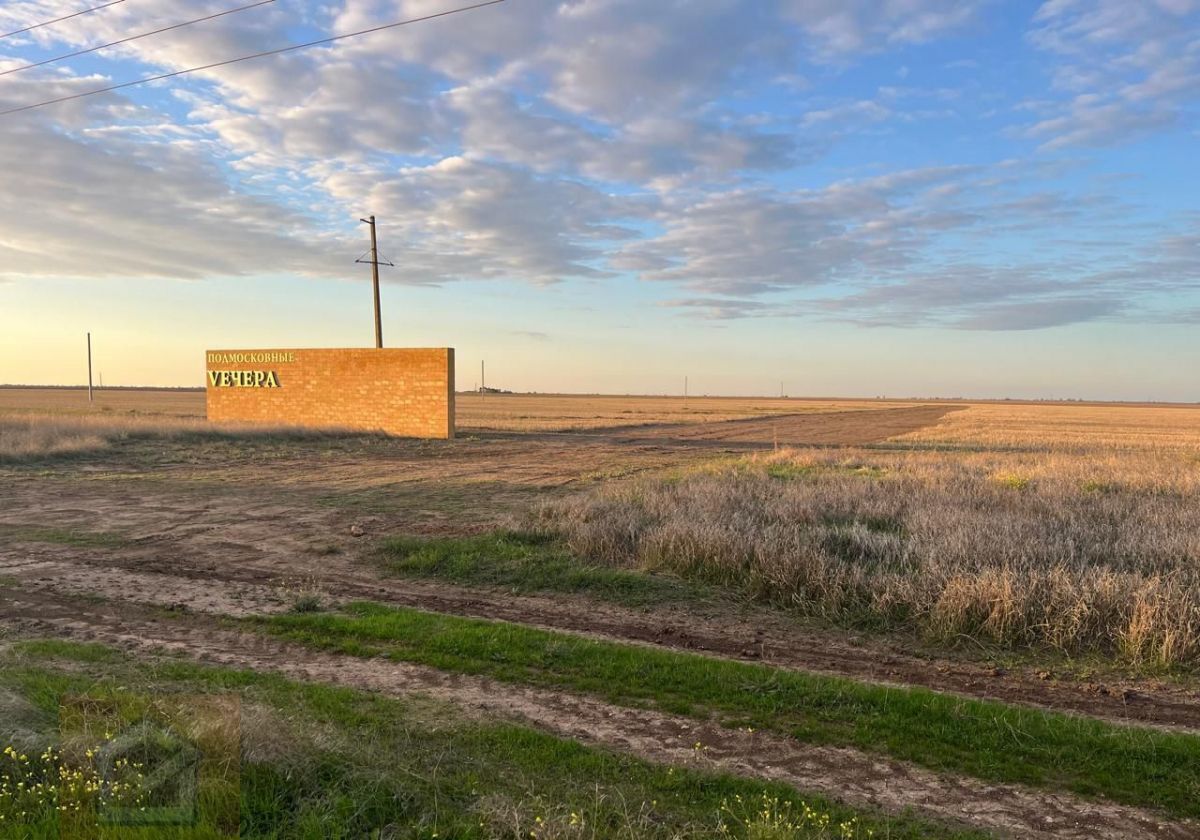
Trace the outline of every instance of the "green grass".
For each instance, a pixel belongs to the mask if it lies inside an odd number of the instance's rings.
[[[379,565],[387,572],[402,576],[441,579],[464,585],[503,587],[517,593],[545,592],[583,593],[600,600],[632,606],[703,602],[720,596],[713,590],[673,578],[583,563],[549,537],[528,532],[498,531],[482,535],[457,538],[396,537],[384,540],[377,556]]]
[[[878,479],[888,475],[888,469],[878,466],[854,463],[834,464],[801,464],[790,462],[776,462],[767,464],[763,470],[769,477],[787,481],[819,478],[824,475],[835,474],[851,475],[865,478]],[[745,464],[743,469],[757,470],[757,465]]]
[[[851,746],[929,767],[989,780],[1105,797],[1121,803],[1158,808],[1176,816],[1200,817],[1200,737],[1111,724],[1096,720],[944,695],[920,688],[903,689],[612,642],[605,642],[522,626],[361,603],[348,606],[346,614],[274,616],[253,620],[269,631],[312,647],[360,656],[383,655],[444,670],[486,676],[509,683],[547,687],[592,695],[613,703],[703,718],[714,715],[725,724],[773,730],[809,743]]]
[[[118,548],[127,545],[129,541],[124,535],[109,532],[101,532],[72,528],[60,528],[29,525],[18,525],[0,524],[0,540],[50,543],[82,548]]]
[[[409,481],[399,480],[391,484],[316,495],[312,501],[319,506],[365,514],[394,514],[402,511],[406,517],[438,522],[448,519],[478,521],[481,511],[487,511],[488,521],[496,521],[505,515],[514,515],[528,507],[541,491],[536,487],[499,481]],[[429,441],[411,443],[415,446]]]
[[[857,817],[877,838],[967,840],[986,836],[908,816],[892,817],[859,813],[817,797],[801,796],[786,786],[651,764],[628,756],[588,747],[513,724],[467,718],[451,706],[424,698],[398,699],[324,685],[294,682],[274,675],[174,661],[140,664],[116,655],[100,669],[96,646],[76,647],[37,643],[0,653],[0,685],[30,699],[51,723],[62,695],[85,695],[100,700],[144,695],[160,698],[174,694],[236,693],[242,698],[243,754],[240,769],[241,838],[454,837],[463,838],[548,836],[544,829],[569,827],[574,814],[587,831],[553,833],[556,837],[643,838],[721,838],[716,815],[724,802],[759,800],[763,794],[799,809],[801,801],[830,816],[833,823]],[[0,832],[0,836],[41,839],[54,833]],[[802,832],[788,837],[816,838],[830,835]],[[178,835],[216,838],[223,834]]]

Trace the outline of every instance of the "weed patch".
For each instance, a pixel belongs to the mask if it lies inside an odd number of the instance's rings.
[[[583,593],[601,600],[634,606],[701,601],[714,595],[704,587],[669,577],[657,577],[633,571],[583,563],[573,556],[554,538],[534,532],[500,531],[472,537],[450,538],[397,537],[384,540],[377,555],[377,562],[385,571],[402,576],[436,578],[466,585],[502,587],[517,592],[560,592]]]
[[[853,810],[816,796],[803,796],[786,786],[648,763],[506,723],[480,722],[436,701],[397,699],[335,687],[289,681],[274,675],[174,661],[145,665],[127,661],[91,674],[56,667],[63,658],[45,646],[29,646],[16,655],[0,655],[0,684],[53,709],[61,694],[85,694],[99,701],[119,699],[131,692],[153,691],[157,697],[181,693],[236,693],[251,714],[243,716],[240,779],[241,825],[236,833],[185,836],[263,838],[453,837],[474,840],[539,836],[665,840],[684,836],[701,840],[756,836],[733,822],[740,802],[770,800],[781,813],[820,815],[829,825],[852,824],[863,833],[900,840],[982,840],[984,835],[905,816],[892,818]],[[787,836],[807,840],[831,837],[815,823]],[[52,837],[24,832],[22,838]],[[138,837],[130,833],[99,836]]]
[[[29,525],[20,525],[0,524],[0,538],[15,541],[35,542],[65,545],[80,548],[119,548],[129,544],[129,539],[123,535],[111,532],[101,532],[70,528],[60,528]]]

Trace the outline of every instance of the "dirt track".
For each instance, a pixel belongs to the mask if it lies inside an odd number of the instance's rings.
[[[1098,837],[1194,839],[1200,824],[1166,821],[1149,812],[1057,794],[934,774],[919,768],[845,748],[816,747],[771,734],[732,731],[715,724],[610,705],[586,697],[503,684],[488,679],[446,673],[415,665],[321,654],[259,635],[222,629],[215,621],[201,617],[157,618],[136,608],[87,604],[74,599],[27,593],[7,602],[0,610],[5,623],[18,633],[100,641],[145,653],[175,653],[204,661],[397,695],[418,691],[490,714],[514,718],[580,741],[626,751],[654,761],[714,769],[783,782],[857,805],[896,811],[912,808],[929,816],[1021,837],[1087,840]]]
[[[366,563],[355,560],[322,558],[299,573],[262,560],[227,568],[196,568],[180,562],[186,555],[178,553],[170,560],[113,556],[64,548],[29,545],[22,560],[0,559],[0,575],[19,581],[26,592],[58,592],[79,595],[95,594],[114,600],[220,615],[241,616],[287,610],[298,591],[313,589],[331,601],[368,600],[450,614],[509,621],[596,637],[690,651],[885,684],[922,686],[945,692],[1088,715],[1120,722],[1200,732],[1200,694],[1192,690],[1118,681],[1100,683],[1047,679],[1035,669],[998,670],[976,662],[918,655],[895,643],[800,625],[763,610],[715,604],[703,614],[691,608],[660,607],[651,612],[555,595],[546,597],[457,587],[432,581],[378,579]]]
[[[525,719],[554,731],[668,761],[698,760],[691,745],[704,741],[703,760],[743,774],[783,780],[852,801],[892,808],[907,806],[1028,837],[1195,837],[1198,826],[1158,825],[1154,817],[1127,809],[969,781],[941,779],[906,766],[843,750],[819,750],[762,736],[750,737],[659,715],[625,710],[570,696],[521,689],[375,661],[365,662],[288,649],[284,668],[278,643],[219,629],[205,614],[238,616],[284,609],[299,589],[317,589],[333,600],[367,599],[437,611],[500,619],[882,682],[913,685],[1159,726],[1200,730],[1200,698],[1194,690],[1141,683],[1098,686],[1053,680],[1022,670],[1000,673],[974,661],[920,656],[905,645],[804,628],[767,611],[717,604],[703,614],[679,609],[635,610],[561,597],[521,597],[424,582],[381,579],[365,557],[375,538],[394,533],[459,533],[489,529],[541,497],[599,480],[689,464],[722,452],[736,453],[782,445],[863,445],[937,422],[951,407],[920,406],[859,412],[834,412],[693,425],[649,426],[583,432],[482,435],[451,442],[361,440],[320,447],[299,443],[269,447],[210,444],[136,443],[78,461],[0,469],[0,576],[16,583],[17,598],[0,583],[0,623],[22,629],[173,651],[197,657],[392,692],[416,689]],[[75,534],[108,533],[111,545],[74,545],[29,536],[30,529],[51,527]],[[165,621],[137,605],[180,606],[185,618]],[[81,603],[79,595],[101,595],[108,603]]]
[[[382,579],[362,557],[375,538],[394,533],[454,533],[488,529],[541,496],[612,474],[625,475],[687,463],[713,453],[673,437],[691,431],[733,452],[773,445],[754,440],[784,428],[790,445],[841,435],[845,442],[863,443],[873,425],[875,440],[935,421],[951,408],[934,406],[869,411],[872,420],[833,413],[745,421],[590,432],[502,435],[447,443],[399,441],[366,449],[320,453],[315,470],[313,454],[301,447],[268,454],[228,444],[205,451],[171,447],[57,470],[9,469],[0,488],[0,530],[44,525],[122,535],[125,545],[95,549],[8,538],[0,549],[0,575],[18,579],[26,586],[230,614],[281,609],[299,589],[318,588],[334,600],[366,599],[478,617],[501,619],[888,683],[906,684],[1129,721],[1200,730],[1200,691],[1163,684],[1048,680],[1028,669],[998,672],[979,662],[915,654],[903,641],[888,642],[814,630],[763,610],[714,605],[707,613],[658,607],[653,613],[556,597],[535,597],[462,589],[438,583]]]

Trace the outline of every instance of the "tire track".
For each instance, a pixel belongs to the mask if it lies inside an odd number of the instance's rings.
[[[562,736],[630,753],[654,762],[685,765],[785,783],[858,806],[896,812],[911,808],[937,819],[975,826],[1013,837],[1053,840],[1092,840],[1098,838],[1193,840],[1200,835],[1200,826],[1193,822],[1174,822],[1142,810],[1055,793],[935,774],[914,766],[848,749],[808,745],[769,733],[734,731],[712,724],[649,711],[612,706],[590,698],[499,683],[489,679],[441,672],[423,666],[324,654],[264,636],[221,628],[216,622],[195,616],[173,621],[159,620],[136,608],[124,607],[119,616],[111,609],[40,593],[23,593],[0,604],[0,619],[22,634],[46,634],[103,642],[143,653],[171,653],[218,664],[278,673],[296,679],[324,682],[391,695],[423,692],[486,715],[514,718]]]

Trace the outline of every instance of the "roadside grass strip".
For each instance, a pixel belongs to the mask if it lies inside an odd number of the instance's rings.
[[[502,530],[480,535],[448,538],[394,537],[383,540],[376,561],[384,571],[399,576],[445,580],[462,585],[499,587],[518,593],[584,593],[599,600],[629,606],[696,603],[729,599],[728,593],[669,575],[658,575],[584,563],[572,555],[552,536],[529,532]]]
[[[61,697],[81,694],[100,702],[129,697],[235,693],[241,698],[240,825],[231,831],[212,826],[153,837],[330,838],[645,838],[791,838],[795,840],[918,840],[982,840],[989,835],[908,816],[893,817],[853,810],[783,785],[654,764],[512,724],[468,717],[455,707],[426,697],[394,698],[351,689],[289,680],[277,675],[170,660],[142,664],[104,647],[50,641],[17,644],[0,654],[0,691],[14,692],[40,716],[39,737],[52,737]],[[54,816],[45,814],[41,824],[0,825],[0,837],[57,838]],[[94,837],[138,837],[126,827],[112,835],[101,830]]]
[[[484,676],[504,682],[586,694],[615,704],[704,719],[712,717],[725,726],[772,730],[808,743],[852,747],[944,772],[961,774],[989,781],[1064,791],[1162,811],[1177,817],[1200,817],[1200,737],[1109,723],[1094,719],[936,693],[927,689],[888,687],[693,654],[597,640],[509,623],[459,617],[357,602],[337,614],[294,614],[247,619],[270,632],[314,649],[421,664],[445,671]]]

